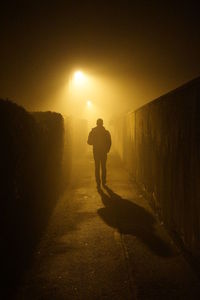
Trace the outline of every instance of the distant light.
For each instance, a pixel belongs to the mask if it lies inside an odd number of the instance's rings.
[[[92,103],[89,99],[87,102],[87,106],[89,109],[92,105]]]
[[[83,83],[85,78],[84,73],[81,71],[76,71],[74,74],[74,79],[75,83],[79,83],[77,84],[82,83]]]

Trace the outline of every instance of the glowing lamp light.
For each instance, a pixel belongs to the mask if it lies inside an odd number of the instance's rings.
[[[89,99],[87,102],[87,107],[90,108],[91,108],[92,104],[92,103]]]
[[[74,81],[76,84],[80,84],[84,83],[85,77],[84,73],[81,71],[76,71],[74,74]]]

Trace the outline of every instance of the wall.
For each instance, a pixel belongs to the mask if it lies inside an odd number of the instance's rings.
[[[155,209],[170,230],[174,232],[182,241],[187,249],[195,255],[200,257],[200,195],[199,191],[200,181],[200,114],[200,80],[199,78],[155,100],[134,112],[129,113],[127,116],[117,119],[114,128],[113,138],[115,146],[121,158],[125,163],[128,169],[137,182],[142,186]]]

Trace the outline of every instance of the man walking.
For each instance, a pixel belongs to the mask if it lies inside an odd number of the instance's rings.
[[[93,153],[95,164],[95,174],[97,186],[97,188],[100,188],[101,183],[100,176],[100,167],[101,169],[101,177],[103,186],[107,185],[106,184],[106,169],[107,153],[109,152],[111,145],[111,136],[109,131],[104,128],[102,119],[98,119],[96,123],[98,125],[92,129],[89,134],[87,143],[90,145],[93,145]]]

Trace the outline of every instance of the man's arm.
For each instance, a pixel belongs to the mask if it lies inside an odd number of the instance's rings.
[[[93,131],[91,130],[88,136],[88,138],[87,142],[89,145],[93,145]]]
[[[107,154],[110,150],[111,146],[112,143],[111,140],[111,136],[109,131],[107,131]]]

